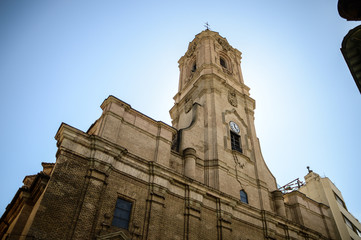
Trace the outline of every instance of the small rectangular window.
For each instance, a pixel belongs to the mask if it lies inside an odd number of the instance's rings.
[[[123,199],[119,198],[117,200],[113,218],[112,225],[120,228],[127,229],[128,229],[129,225],[130,215],[132,207],[132,203]]]
[[[353,225],[349,219],[344,216],[343,215],[346,225],[352,229],[353,230],[354,230],[353,227]]]
[[[334,193],[336,200],[336,201],[346,209],[345,203],[343,201],[336,193]]]
[[[237,134],[231,131],[230,130],[231,138],[231,146],[232,150],[235,150],[240,152],[241,154],[242,152],[241,144],[240,140],[240,136]]]
[[[360,238],[361,236],[361,231],[357,228],[355,226],[356,232],[357,233]]]

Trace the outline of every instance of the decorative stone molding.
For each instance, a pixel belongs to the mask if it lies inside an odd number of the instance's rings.
[[[107,175],[107,174],[100,171],[96,169],[90,169],[88,174],[89,175],[85,176],[93,180],[99,181],[105,183],[106,183]]]
[[[224,50],[228,51],[232,49],[232,48],[228,43],[226,40],[219,38],[218,37],[217,41],[222,47]]]
[[[188,113],[192,108],[193,104],[193,100],[191,99],[187,99],[185,103],[185,113]]]
[[[148,201],[159,204],[164,207],[165,207],[165,195],[166,190],[155,184],[151,184],[150,199],[149,197]]]
[[[216,59],[217,62],[218,60],[220,64],[221,58],[224,62],[224,65],[221,64],[221,68],[223,72],[229,75],[233,75],[233,62],[230,58],[228,53],[226,51],[222,50],[219,54],[219,58]]]
[[[231,216],[230,216],[227,214],[221,214],[221,218],[220,216],[219,221],[220,227],[222,227],[222,229],[226,229],[227,230],[232,231],[232,227]]]
[[[197,43],[193,42],[195,43],[191,43],[188,48],[188,50],[186,54],[187,57],[191,57],[195,51],[196,47],[197,47]]]
[[[189,200],[186,204],[187,209],[187,213],[185,214],[189,214],[187,215],[197,218],[199,220],[201,220],[201,210],[200,203],[197,202],[193,200]]]
[[[183,151],[183,155],[186,157],[192,156],[196,157],[196,151],[192,148],[188,148]]]
[[[100,236],[97,237],[97,240],[109,240],[114,239],[125,240],[129,240],[129,239],[123,231],[121,230],[122,231],[115,232]]]
[[[228,100],[231,105],[235,107],[239,106],[238,105],[237,98],[235,90],[229,90],[228,93]]]
[[[231,72],[228,68],[222,67],[223,72],[227,74],[232,75],[232,70]]]

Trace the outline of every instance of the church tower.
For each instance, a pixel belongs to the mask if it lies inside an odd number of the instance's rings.
[[[206,30],[197,35],[189,45],[188,49],[184,56],[180,58],[179,63],[180,73],[178,93],[174,96],[175,104],[170,111],[173,127],[178,129],[176,149],[185,155],[185,175],[228,194],[234,196],[244,195],[245,199],[249,204],[258,208],[271,210],[270,193],[276,190],[276,182],[263,159],[255,129],[254,118],[255,101],[249,96],[249,88],[244,83],[241,68],[241,52],[229,45],[227,40],[214,31]]]

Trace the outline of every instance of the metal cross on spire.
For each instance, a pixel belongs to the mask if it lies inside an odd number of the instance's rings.
[[[206,26],[206,30],[210,30],[210,26],[207,21],[204,25],[205,28]]]

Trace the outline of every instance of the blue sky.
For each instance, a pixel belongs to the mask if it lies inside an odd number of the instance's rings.
[[[356,27],[361,22],[348,22],[339,16],[337,10],[337,0],[297,1],[282,0],[234,1],[80,1],[32,1],[0,0],[0,105],[2,113],[0,120],[0,187],[2,194],[0,201],[1,213],[22,184],[23,177],[41,171],[41,162],[55,162],[56,144],[54,137],[62,121],[84,131],[101,115],[100,103],[110,94],[123,100],[139,111],[153,118],[170,124],[169,111],[178,87],[178,60],[184,54],[195,35],[204,30],[203,24],[208,21],[212,29],[227,39],[231,45],[243,52],[242,67],[245,82],[251,89],[251,95],[256,101],[256,128],[265,160],[281,186],[307,174],[306,165],[321,175],[329,177],[342,192],[349,211],[360,220],[361,214],[359,203],[361,192],[357,190],[361,181],[360,143],[361,139],[361,97],[340,51],[342,39],[350,29]]]

